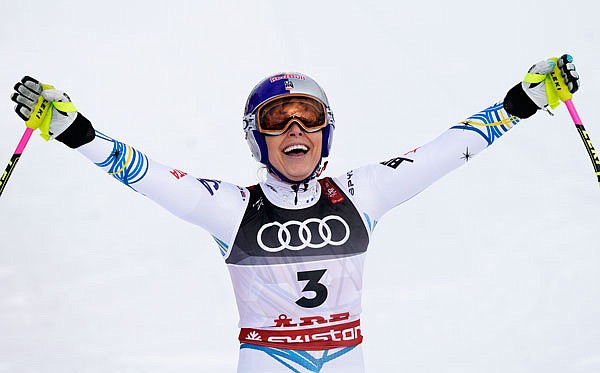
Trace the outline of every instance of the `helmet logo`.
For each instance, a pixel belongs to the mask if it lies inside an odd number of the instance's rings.
[[[306,80],[306,77],[301,74],[295,73],[289,73],[291,74],[286,74],[274,76],[269,79],[271,83],[284,79],[289,79]]]
[[[285,89],[288,90],[292,90],[294,87],[294,85],[292,81],[290,80],[286,80],[284,86],[285,84]]]

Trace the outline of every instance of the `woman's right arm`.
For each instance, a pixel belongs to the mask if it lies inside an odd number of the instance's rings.
[[[79,152],[114,178],[135,191],[144,195],[177,216],[196,225],[204,228],[224,242],[229,242],[233,239],[234,231],[242,216],[248,201],[248,193],[246,189],[229,183],[211,179],[196,178],[179,169],[161,164],[153,160],[143,153],[131,146],[114,139],[94,129],[94,136],[92,140],[76,148]],[[78,120],[85,117],[79,114]],[[78,125],[77,121],[72,125]]]

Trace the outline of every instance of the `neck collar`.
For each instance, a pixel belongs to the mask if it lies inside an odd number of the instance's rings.
[[[308,207],[314,205],[318,200],[321,193],[321,189],[320,185],[315,178],[298,183],[298,182],[291,183],[280,180],[270,173],[267,173],[267,178],[265,182],[260,183],[261,189],[270,202],[279,207],[290,209],[299,209]]]

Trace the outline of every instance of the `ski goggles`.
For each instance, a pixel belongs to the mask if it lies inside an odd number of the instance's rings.
[[[287,131],[293,123],[297,123],[305,132],[317,132],[327,126],[327,114],[325,105],[318,100],[308,96],[295,96],[289,96],[279,97],[262,105],[257,109],[256,116],[258,130],[262,133],[270,135],[279,135]]]

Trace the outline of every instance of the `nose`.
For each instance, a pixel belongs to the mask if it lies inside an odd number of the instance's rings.
[[[302,136],[304,132],[304,131],[297,121],[293,121],[287,131],[287,135],[290,136]]]

